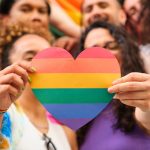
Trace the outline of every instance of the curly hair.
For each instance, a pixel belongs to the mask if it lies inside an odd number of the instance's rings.
[[[1,67],[2,69],[8,66],[9,64],[10,66],[9,57],[9,56],[15,42],[21,37],[27,34],[35,34],[40,36],[47,40],[50,44],[53,38],[49,32],[46,31],[48,30],[44,28],[40,28],[40,30],[37,28],[31,28],[29,25],[29,27],[19,24],[13,24],[15,25],[2,26],[1,24],[0,29],[0,49],[2,50],[1,55]]]
[[[129,37],[124,29],[120,27],[104,22],[96,22],[89,26],[83,34],[81,38],[81,42],[80,47],[82,51],[84,49],[84,45],[86,38],[90,31],[91,31],[96,28],[103,28],[109,31],[109,32],[116,41],[120,46],[121,48],[120,52],[121,56],[121,62],[122,60],[121,67],[121,72],[122,76],[126,75],[132,72],[138,72],[145,73],[145,71],[143,61],[140,56],[139,51],[138,45]],[[113,126],[113,128],[118,129],[119,129],[123,132],[127,133],[131,132],[134,128],[136,123],[134,116],[135,108],[122,104],[120,101],[113,99],[112,103],[113,105],[113,109],[116,120],[116,122]],[[82,129],[78,131],[79,139],[79,144],[83,144],[81,143],[82,141],[83,143],[86,132],[91,125],[91,122]]]

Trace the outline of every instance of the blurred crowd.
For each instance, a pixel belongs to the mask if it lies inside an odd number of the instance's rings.
[[[1,69],[0,74],[0,124],[1,128],[0,135],[0,150],[6,150],[75,150],[79,149],[84,150],[150,150],[150,65],[150,0],[0,0],[0,65]],[[75,58],[85,49],[92,47],[101,47],[109,50],[117,59],[120,65],[122,78],[116,80],[108,90],[109,93],[115,93],[114,98],[101,114],[99,114],[96,118],[76,132],[72,130],[55,119],[52,115],[47,112],[33,94],[29,83],[32,82],[27,73],[33,73],[37,70],[31,66],[31,61],[36,54],[42,50],[53,46],[64,48]]]

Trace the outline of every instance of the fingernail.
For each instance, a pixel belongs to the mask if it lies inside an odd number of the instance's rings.
[[[117,95],[115,94],[113,98],[116,99],[117,99]]]
[[[19,92],[17,95],[16,93],[16,98],[20,97],[21,95]]]
[[[114,93],[113,90],[114,89],[110,87],[109,89],[108,87],[108,92],[110,93]]]
[[[21,91],[24,91],[25,87],[21,87]]]
[[[32,72],[36,72],[37,70],[35,67],[31,67],[31,70]]]
[[[32,81],[31,77],[28,76],[28,82],[31,83]]]

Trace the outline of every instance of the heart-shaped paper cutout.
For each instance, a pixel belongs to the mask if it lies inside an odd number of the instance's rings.
[[[37,69],[36,73],[31,75],[32,81],[31,86],[33,91],[37,98],[51,114],[61,122],[73,129],[76,130],[83,126],[98,115],[106,106],[111,100],[113,95],[108,93],[107,88],[112,85],[112,81],[120,77],[120,68],[117,60],[109,51],[102,48],[96,47],[87,49],[80,53],[80,54],[75,61],[72,56],[66,50],[59,48],[53,47],[40,52],[36,56],[32,61],[32,65]]]

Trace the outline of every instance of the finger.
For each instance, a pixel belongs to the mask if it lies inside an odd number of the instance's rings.
[[[31,65],[31,62],[28,62],[22,61],[17,64],[22,68],[26,70],[26,72],[32,73],[36,72],[36,68]]]
[[[143,91],[140,91],[136,92],[131,92],[119,93],[115,95],[116,100],[117,99],[124,100],[130,99],[131,100],[139,100],[150,99],[150,94],[147,92]]]
[[[69,41],[67,45],[66,46],[66,50],[69,51],[74,47],[74,42],[73,41]]]
[[[10,66],[6,69],[8,69],[6,73],[5,71],[5,75],[9,73],[14,73],[18,75],[23,79],[25,85],[27,83],[28,79],[28,75],[27,71],[18,65],[16,64],[15,64]]]
[[[60,47],[65,49],[66,43],[64,40],[60,40],[56,41],[53,45],[53,46]]]
[[[3,110],[7,110],[9,108],[13,101],[17,99],[17,96],[19,92],[17,89],[10,85],[4,84],[6,85],[1,85],[0,88],[0,109]]]
[[[0,84],[10,84],[19,89],[22,89],[25,85],[23,81],[20,76],[19,76],[14,73],[10,73],[12,74],[6,74],[8,75],[1,76],[0,80]]]
[[[150,101],[148,100],[124,100],[120,102],[122,103],[129,106],[136,107],[137,107],[144,111],[149,111],[150,109]]]
[[[133,81],[142,82],[147,80],[150,79],[150,75],[143,73],[139,73],[133,72],[135,73],[131,73],[119,79],[116,80],[111,84],[115,85],[120,83],[131,82]]]
[[[138,91],[142,91],[147,90],[147,85],[146,87],[145,83],[141,82],[128,82],[124,83],[121,83],[113,86],[109,88],[108,89],[109,94],[110,93],[114,93],[127,92]]]
[[[23,81],[27,81],[28,74],[25,69],[22,68],[16,64],[9,66],[3,70],[2,69],[1,76],[6,75],[12,73],[14,73],[20,76],[25,80]]]
[[[3,84],[5,85],[0,85],[0,95],[2,95],[1,98],[2,101],[2,96],[8,94],[9,95],[10,94],[14,96],[17,96],[19,92],[20,91],[16,88],[8,84]]]
[[[63,46],[62,48],[66,49],[68,52],[68,48],[67,48],[69,45],[69,41],[63,41],[62,47]]]
[[[27,72],[33,73],[37,70],[35,68],[31,66],[31,63],[27,63],[23,61],[22,62],[16,63],[7,67],[4,69],[0,71],[0,76],[10,73],[14,73],[14,72],[19,74],[20,75],[25,74],[27,76],[28,75]]]

